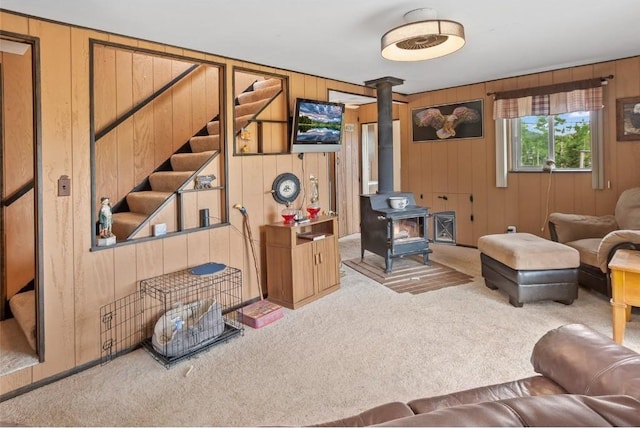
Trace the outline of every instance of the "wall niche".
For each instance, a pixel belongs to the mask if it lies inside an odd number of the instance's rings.
[[[289,118],[288,81],[287,77],[235,67],[233,74],[234,108],[234,155],[283,154],[289,152]]]
[[[227,179],[223,98],[224,65],[92,40],[91,53],[92,197],[92,216],[95,228],[94,247],[112,245],[114,239],[103,239],[115,234],[115,244],[157,237],[207,227],[215,227],[228,222],[228,204],[225,184]],[[112,214],[110,223],[100,214],[102,198],[109,198]]]

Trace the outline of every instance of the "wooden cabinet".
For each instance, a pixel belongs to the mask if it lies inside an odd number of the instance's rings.
[[[291,309],[295,309],[334,291],[339,288],[339,265],[340,261],[337,238],[337,217],[330,217],[324,216],[306,223],[285,224],[281,223],[270,224],[265,226],[267,273],[267,284],[268,300]],[[314,240],[301,238],[300,234],[311,233],[325,235],[319,239]]]

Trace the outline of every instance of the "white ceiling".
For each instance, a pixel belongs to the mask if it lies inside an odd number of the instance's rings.
[[[404,79],[404,84],[394,87],[393,91],[409,94],[578,65],[640,55],[640,0],[431,0],[427,1],[351,0],[61,0],[1,0],[1,8],[58,21],[177,46],[256,63],[357,84],[387,76]],[[419,62],[391,62],[380,56],[380,38],[387,31],[404,23],[403,16],[407,11],[425,7],[436,9],[439,18],[457,21],[464,25],[467,43],[459,52],[437,59]]]

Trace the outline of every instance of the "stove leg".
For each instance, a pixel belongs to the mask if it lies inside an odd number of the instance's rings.
[[[427,252],[423,253],[423,264],[427,266],[430,266],[429,255],[429,254],[430,253]]]
[[[388,254],[385,258],[385,273],[391,273],[392,269],[393,260],[392,259]]]

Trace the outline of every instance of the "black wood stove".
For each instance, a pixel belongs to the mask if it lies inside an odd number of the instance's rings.
[[[360,195],[360,203],[361,219],[360,223],[361,235],[361,255],[362,259],[366,250],[385,258],[385,272],[388,273],[392,271],[393,258],[402,257],[409,255],[422,254],[424,264],[429,266],[429,257],[428,220],[428,207],[416,206],[413,193],[392,192],[378,194]],[[387,199],[392,196],[402,196],[408,198],[408,205],[403,209],[392,209]]]

